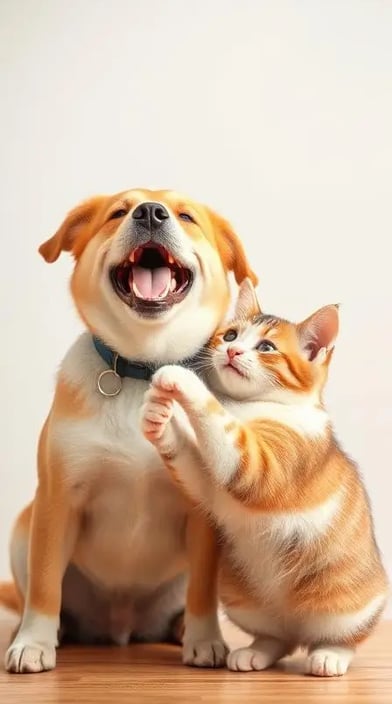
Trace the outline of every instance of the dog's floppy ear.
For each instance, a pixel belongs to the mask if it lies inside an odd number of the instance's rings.
[[[103,200],[105,196],[96,196],[85,201],[69,212],[64,221],[54,235],[39,247],[39,252],[47,263],[51,263],[56,261],[62,251],[70,251],[72,250],[78,236],[85,227],[91,222]]]
[[[223,264],[228,271],[233,271],[238,286],[248,277],[255,287],[258,283],[258,278],[250,266],[246,256],[244,248],[241,241],[229,223],[223,218],[210,210],[211,218],[215,227],[218,247]]]

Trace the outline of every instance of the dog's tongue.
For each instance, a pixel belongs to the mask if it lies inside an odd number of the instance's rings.
[[[151,300],[165,297],[170,290],[171,278],[171,271],[169,267],[161,267],[154,269],[149,269],[137,266],[135,266],[130,275],[130,286],[137,297],[147,300]]]

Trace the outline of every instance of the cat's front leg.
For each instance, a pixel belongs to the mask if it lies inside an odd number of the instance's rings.
[[[177,400],[182,405],[197,410],[203,410],[211,399],[214,400],[214,397],[199,377],[192,371],[178,365],[166,365],[158,370],[154,375],[152,381],[152,386],[159,391],[161,396]]]
[[[141,411],[141,429],[146,439],[154,445],[161,457],[174,482],[179,485],[183,493],[193,500],[203,502],[207,499],[209,481],[203,468],[203,460],[195,439],[195,435],[184,412],[175,402],[173,395],[164,390],[159,386],[153,384],[146,393]]]
[[[185,409],[205,411],[209,401],[214,398],[202,381],[191,370],[175,365],[166,365],[157,371],[153,376],[152,383],[145,396],[141,414],[142,422],[142,431],[146,438],[155,445],[161,454],[175,454],[181,445],[186,443],[189,439],[189,426],[184,415],[180,420],[174,412],[174,402],[177,401]]]
[[[155,446],[162,457],[169,456],[176,453],[178,446],[178,438],[176,434],[172,422],[174,401],[168,396],[159,393],[155,387],[151,386],[146,393],[144,398],[144,402],[141,409],[141,428],[143,433],[147,440]]]
[[[188,417],[191,428],[195,435],[197,448],[202,460],[202,465],[207,468],[211,476],[218,485],[227,484],[237,469],[240,461],[240,454],[238,448],[237,437],[241,429],[239,421],[230,414],[209,390],[198,376],[188,369],[173,365],[167,365],[158,370],[152,380],[153,387],[164,397],[175,399],[181,406]]]
[[[143,412],[144,420],[142,429],[145,435],[157,448],[164,459],[176,460],[176,464],[186,468],[192,466],[200,473],[203,469],[203,454],[197,434],[197,425],[193,421],[193,413],[203,418],[208,414],[208,399],[213,397],[204,384],[192,371],[177,365],[165,365],[154,374],[150,389],[146,395],[146,403]],[[172,413],[175,407],[176,413]],[[188,458],[188,462],[183,461]]]

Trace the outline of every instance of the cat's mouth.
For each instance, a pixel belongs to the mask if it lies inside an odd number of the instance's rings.
[[[241,377],[245,378],[247,375],[236,366],[235,365],[232,360],[226,363],[223,368],[228,371],[230,372],[234,372],[235,373]]]

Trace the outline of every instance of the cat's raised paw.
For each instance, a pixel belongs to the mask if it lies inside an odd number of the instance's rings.
[[[198,403],[202,403],[209,397],[209,393],[203,382],[197,376],[194,372],[189,369],[176,365],[166,365],[157,371],[152,378],[152,386],[156,394],[162,394],[163,397],[167,397],[175,399],[180,402]]]
[[[183,650],[183,663],[189,666],[211,668],[219,668],[225,665],[228,650],[226,645],[223,640],[219,639],[214,640],[202,640],[188,643],[184,643]]]
[[[158,370],[154,375],[152,379],[152,384],[156,389],[160,389],[166,393],[181,393],[186,390],[187,386],[191,383],[194,376],[193,372],[177,365],[166,365]]]
[[[162,436],[172,416],[173,410],[172,403],[170,400],[157,398],[149,391],[145,397],[145,401],[141,410],[141,428],[144,435],[151,442],[159,440]]]
[[[19,673],[37,673],[53,669],[56,663],[56,656],[55,647],[49,644],[33,643],[19,643],[11,646],[8,650],[5,657],[5,668],[8,672]]]
[[[305,672],[310,675],[321,677],[327,677],[340,676],[346,673],[352,658],[353,654],[350,649],[336,647],[332,647],[319,648],[311,652],[307,658]]]

